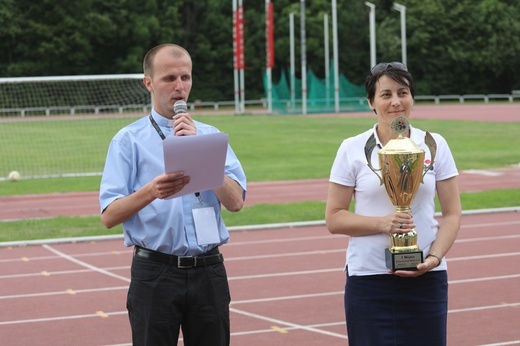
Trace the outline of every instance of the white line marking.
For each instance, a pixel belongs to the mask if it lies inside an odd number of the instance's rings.
[[[302,275],[317,274],[333,272],[341,272],[344,270],[341,268],[331,268],[327,269],[307,270],[301,271],[285,272],[260,274],[241,276],[233,276],[228,278],[229,281],[240,280],[259,279],[261,278],[282,277],[298,275]]]
[[[458,243],[478,242],[485,241],[502,240],[511,239],[515,239],[520,238],[520,234],[516,235],[499,236],[493,237],[483,237],[477,238],[459,239],[455,241]]]
[[[520,340],[515,340],[513,341],[503,342],[490,344],[480,345],[481,346],[498,346],[515,345],[520,345]]]
[[[60,295],[67,295],[71,294],[67,291],[54,291],[52,292],[47,292],[27,294],[0,296],[0,300],[5,299],[15,299],[35,297],[51,296]],[[76,289],[73,291],[77,294],[82,293],[89,293],[109,291],[128,290],[128,286],[120,286],[118,287],[108,287],[92,289]]]
[[[458,257],[450,258],[449,256],[447,259],[448,262],[469,261],[473,260],[488,259],[501,258],[505,257],[518,256],[520,255],[520,252],[513,252],[511,253],[502,253],[483,255],[470,256]]]
[[[509,303],[507,304],[494,305],[469,308],[457,309],[449,310],[448,313],[471,312],[494,309],[498,309],[507,307],[511,307],[515,308],[520,306],[520,303]]]
[[[32,323],[44,322],[64,320],[78,319],[89,318],[101,318],[97,313],[92,313],[94,314],[73,315],[56,317],[52,317],[33,319],[20,320],[0,322],[0,326],[5,325],[21,324]],[[119,312],[105,313],[105,315],[110,316],[123,315],[127,315],[127,311],[121,311]]]
[[[235,242],[231,242],[225,246],[235,246],[248,245],[267,244],[287,242],[303,241],[314,240],[321,240],[325,239],[328,240],[332,240],[335,238],[347,239],[344,235],[339,235],[326,234],[319,236],[298,237],[290,238],[284,238],[270,239],[250,241]]]
[[[272,274],[257,275],[243,276],[229,277],[228,281],[241,280],[245,280],[256,279],[294,275],[322,274],[336,271],[341,272],[342,268],[337,268],[335,269],[326,269],[309,271],[287,272]],[[504,280],[519,278],[520,274],[514,274],[510,275],[496,276],[456,280],[450,280],[449,284],[453,285],[457,284],[481,282],[487,281]],[[67,295],[67,291],[54,291],[52,292],[47,292],[28,294],[10,295],[0,296],[0,300],[5,299],[18,299],[22,298],[46,296],[59,295]],[[113,287],[90,289],[75,289],[76,294],[83,293],[88,293],[106,291],[127,290],[129,286],[118,286]],[[310,297],[324,295],[333,295],[339,292],[331,292],[329,293],[321,293],[316,295],[310,294],[311,295],[292,296],[273,298],[265,298],[257,301],[266,301],[292,299],[296,299],[300,297]],[[237,301],[236,304],[242,304],[248,301]],[[258,300],[250,300],[254,302]]]
[[[57,250],[48,245],[43,245],[43,247],[61,257],[75,263],[79,265],[100,273],[129,283],[130,279],[126,277],[115,274],[108,271],[91,265],[85,262],[78,260],[75,258],[71,256]]]
[[[500,280],[511,279],[520,278],[520,274],[514,274],[512,275],[508,275],[489,277],[478,278],[466,279],[449,281],[448,283],[451,284],[473,283],[479,282],[490,281]]]
[[[505,175],[504,174],[503,172],[499,172],[486,170],[463,170],[461,173],[471,174],[487,176],[493,177]]]
[[[346,335],[335,333],[329,332],[319,329],[302,325],[297,324],[268,317],[240,310],[234,308],[230,308],[230,312],[232,312],[254,318],[285,326],[289,326],[296,329],[300,329],[308,331],[335,337],[343,339],[347,339]]]
[[[45,275],[43,272],[37,272],[20,274],[0,275],[0,279],[10,279],[17,278],[32,277],[45,276],[66,275],[71,274],[88,273],[93,270],[87,269],[77,269],[75,270],[53,271],[45,271]],[[126,270],[130,267],[129,266],[109,267],[103,269],[107,270]]]
[[[256,330],[240,332],[231,333],[231,336],[250,335],[254,334],[269,333],[276,332],[275,330],[271,329],[258,329],[260,330]],[[339,322],[324,323],[322,324],[307,325],[306,327],[314,328],[327,327],[342,326],[340,325],[345,326],[345,321],[341,321]],[[290,327],[286,327],[285,330],[293,330],[298,329],[300,328]],[[345,328],[345,334],[346,332],[346,326]]]
[[[260,303],[277,301],[286,300],[300,299],[320,297],[324,297],[336,295],[342,295],[345,293],[342,291],[336,291],[334,292],[328,292],[312,294],[285,296],[267,298],[246,300],[232,301],[231,305],[243,304]]]
[[[263,258],[275,258],[306,255],[315,255],[335,253],[342,253],[346,250],[342,248],[340,249],[326,251],[320,250],[309,252],[301,252],[274,254],[255,256],[226,257],[225,261],[228,262],[243,260],[251,260]],[[289,275],[301,275],[317,273],[324,273],[338,271],[342,271],[342,268],[328,268],[323,270],[318,269],[309,271],[299,271],[274,274],[270,273],[244,276],[238,276],[230,277],[229,280],[236,280],[274,276]],[[519,256],[520,252],[513,252],[509,253],[500,253],[484,255],[457,257],[448,257],[447,262],[457,262],[469,260],[474,260],[500,258],[506,257]],[[57,272],[47,271],[48,276],[59,275],[74,274],[92,271],[101,271],[104,273],[110,273],[109,270],[126,270],[130,267],[129,266],[124,266],[101,268],[94,267],[95,269],[90,268],[78,270],[56,271]],[[42,272],[35,272],[37,273],[13,274],[0,276],[0,280],[4,279],[7,280],[15,278],[42,276]],[[465,242],[478,241],[478,239],[485,241],[488,238],[475,238],[473,239],[465,239]],[[510,236],[506,236],[502,237],[491,237],[491,239],[496,240],[510,239]],[[125,281],[130,281],[126,277]]]
[[[93,313],[94,314],[75,315],[43,318],[0,322],[0,326],[5,325],[20,324],[52,321],[95,317],[99,318],[99,314]],[[284,325],[290,326],[293,328],[319,332],[325,334],[334,336],[339,334],[326,332],[312,328],[306,327],[302,325],[294,324],[274,319],[259,315],[248,313],[234,308],[230,308],[230,311],[249,316]],[[461,313],[478,311],[495,309],[520,307],[520,302],[515,303],[511,303],[458,309],[449,310],[448,313]],[[266,302],[293,299],[305,299],[311,297],[338,295],[343,294],[342,290],[334,292],[294,296],[268,298],[256,301],[252,301],[252,303],[261,302]],[[106,316],[126,315],[128,311],[118,311],[116,312],[105,312]],[[231,305],[238,304],[244,304],[249,303],[245,300],[233,302],[232,300]],[[347,338],[344,335],[342,337]]]
[[[520,221],[511,221],[507,222],[495,222],[487,223],[469,224],[465,224],[461,226],[461,229],[466,228],[474,229],[475,228],[490,228],[488,227],[496,228],[499,226],[505,226],[516,225],[520,224]]]
[[[343,253],[347,250],[344,248],[340,248],[342,249],[324,250],[309,251],[297,252],[292,252],[273,254],[257,255],[253,256],[231,257],[226,257],[225,260],[226,262],[230,261],[245,260],[252,260],[270,258],[275,258],[297,256],[318,255],[336,253],[340,252]]]

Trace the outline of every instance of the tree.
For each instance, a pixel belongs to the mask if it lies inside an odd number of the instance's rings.
[[[110,1],[100,0],[0,0],[0,73],[2,77],[19,76],[141,73],[144,54],[155,45],[168,42],[178,43],[188,49],[194,62],[194,80],[193,99],[212,100],[233,100],[232,6],[230,1],[214,0],[114,0]],[[407,48],[408,64],[416,82],[416,94],[508,93],[520,87],[520,0],[399,0],[407,9]],[[340,72],[355,84],[362,85],[370,68],[370,58],[368,9],[363,0],[337,0],[339,61]],[[263,72],[265,68],[265,1],[244,0],[245,15],[246,99],[264,97]],[[283,71],[289,69],[289,13],[295,12],[296,74],[300,75],[300,0],[272,0],[275,7],[275,66],[272,79],[277,80]],[[329,25],[332,30],[331,0],[314,0],[306,2],[307,66],[319,77],[324,77],[324,41],[323,14],[329,13]],[[400,19],[392,0],[372,0],[376,5],[377,61],[401,60]],[[332,59],[332,38],[329,46]]]

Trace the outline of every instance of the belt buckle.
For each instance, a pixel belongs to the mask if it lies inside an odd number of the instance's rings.
[[[188,256],[178,256],[177,261],[177,267],[180,269],[186,269],[196,267],[197,263],[197,259],[196,257]],[[193,261],[193,263],[189,265],[183,265],[181,264],[182,260],[186,260],[188,259],[192,259]]]

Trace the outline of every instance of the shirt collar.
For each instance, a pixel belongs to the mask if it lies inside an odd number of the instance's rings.
[[[173,125],[173,121],[172,119],[168,119],[165,117],[161,115],[153,108],[152,107],[151,114],[151,115],[157,124],[162,127],[172,127]]]

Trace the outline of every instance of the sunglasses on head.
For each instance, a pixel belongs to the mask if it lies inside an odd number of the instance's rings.
[[[375,75],[384,71],[389,68],[393,68],[401,70],[408,71],[406,65],[400,62],[391,62],[389,63],[380,63],[374,66],[371,70],[371,75]]]

